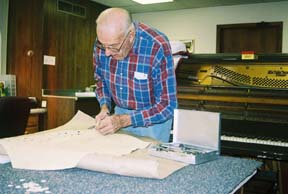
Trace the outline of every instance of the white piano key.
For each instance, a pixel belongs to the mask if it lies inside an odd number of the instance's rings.
[[[275,146],[288,147],[288,142],[275,141],[269,140],[264,140],[256,138],[250,138],[244,137],[246,138],[240,137],[230,136],[222,135],[221,138],[221,140],[228,141],[238,142],[247,143],[251,143],[267,145]]]

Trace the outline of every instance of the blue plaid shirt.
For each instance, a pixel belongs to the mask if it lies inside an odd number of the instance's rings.
[[[94,68],[94,77],[96,81],[96,96],[101,106],[105,104],[111,109],[111,100],[113,100],[117,106],[134,111],[130,114],[133,127],[142,126],[147,126],[158,123],[161,123],[173,117],[173,111],[177,106],[176,83],[173,61],[170,45],[167,38],[163,33],[151,28],[144,24],[135,22],[136,33],[133,47],[130,51],[127,57],[122,60],[118,60],[106,56],[104,51],[94,46],[93,58]]]

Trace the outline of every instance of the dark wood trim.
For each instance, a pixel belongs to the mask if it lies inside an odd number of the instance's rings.
[[[282,52],[282,40],[283,26],[283,22],[260,22],[258,23],[247,23],[235,24],[231,24],[217,25],[216,45],[216,51],[217,53],[221,53],[222,52],[221,43],[222,38],[223,40],[222,34],[223,30],[232,29],[252,29],[264,27],[273,27],[278,28],[278,36],[277,34],[278,39],[276,45],[277,43],[277,52],[280,53]]]

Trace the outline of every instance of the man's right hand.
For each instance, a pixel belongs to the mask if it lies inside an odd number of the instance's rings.
[[[108,107],[105,105],[104,104],[101,108],[101,110],[99,114],[97,116],[96,114],[95,121],[95,129],[98,129],[100,124],[102,120],[106,118],[106,117],[110,115]]]

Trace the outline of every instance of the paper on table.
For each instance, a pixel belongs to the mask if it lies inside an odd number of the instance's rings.
[[[70,168],[76,167],[77,163],[85,156],[92,153],[116,156],[120,156],[131,153],[134,150],[147,147],[150,144],[131,136],[123,134],[116,134],[104,136],[94,130],[88,129],[90,126],[94,125],[95,119],[79,111],[73,118],[73,119],[64,125],[55,129],[29,135],[25,135],[11,138],[0,139],[0,150],[2,145],[5,151],[9,155],[13,167],[16,168],[40,170],[52,170]]]
[[[10,160],[9,156],[0,154],[0,164],[3,164],[11,162],[10,161]]]
[[[141,149],[127,155],[118,157],[119,156],[113,156],[92,154],[88,155],[81,159],[77,166],[79,168],[104,172],[106,173],[110,173],[128,176],[151,178],[161,179],[165,178],[174,172],[188,165],[188,164],[162,158],[160,158],[149,155],[147,149]]]
[[[54,129],[34,134],[4,139],[0,139],[0,154],[6,155],[8,154],[12,162],[13,167],[18,168],[42,170],[52,170],[76,167],[90,170],[123,175],[141,177],[163,179],[179,169],[187,165],[187,164],[165,159],[158,158],[151,156],[147,153],[147,149],[140,149],[147,147],[150,143],[145,142],[129,135],[117,134],[106,136],[102,136],[94,130],[87,129],[94,124],[95,120],[82,112],[78,112],[69,122],[62,126]],[[137,150],[131,153],[135,148]]]

